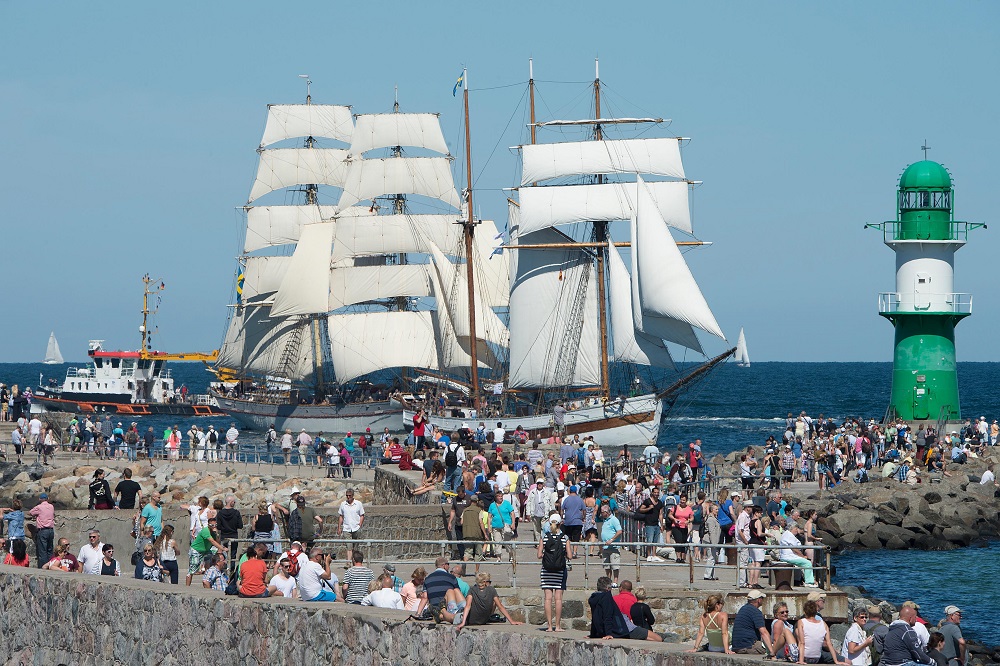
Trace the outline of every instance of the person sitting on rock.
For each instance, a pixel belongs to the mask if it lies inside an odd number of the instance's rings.
[[[484,625],[491,622],[491,617],[495,614],[501,614],[511,625],[519,625],[523,623],[514,620],[503,604],[501,599],[491,584],[491,575],[487,572],[481,572],[476,575],[476,585],[470,588],[466,598],[466,609],[461,622],[457,625],[456,630],[460,630],[467,625]]]

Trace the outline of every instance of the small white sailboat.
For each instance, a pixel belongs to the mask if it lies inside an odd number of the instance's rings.
[[[750,362],[743,328],[741,328],[738,339],[735,355],[738,367],[750,367]]]
[[[43,363],[46,364],[60,364],[64,363],[64,359],[62,355],[53,330],[50,334],[50,337],[48,341],[46,353]]]

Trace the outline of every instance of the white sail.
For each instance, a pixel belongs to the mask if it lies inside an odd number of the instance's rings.
[[[296,243],[299,239],[302,226],[332,219],[336,214],[337,208],[333,206],[311,205],[302,205],[298,206],[271,206],[251,207],[247,209],[247,228],[243,251],[249,253],[263,248]]]
[[[612,356],[614,360],[666,368],[675,369],[672,358],[661,340],[641,332],[636,331],[634,327],[631,279],[617,249],[611,246],[608,253],[609,265],[609,300],[611,328]]]
[[[453,283],[444,283],[441,278],[442,273],[449,275],[455,281],[457,272],[447,268],[439,271],[437,266],[432,266],[429,272],[433,295],[437,302],[437,308],[434,312],[435,336],[438,346],[441,370],[455,372],[468,371],[472,364],[468,319],[468,310],[464,303],[466,283],[464,279]],[[487,368],[496,364],[498,360],[490,346],[483,338],[485,327],[481,322],[482,317],[477,316],[477,365],[481,368]],[[438,256],[446,265],[448,261],[439,251]],[[456,326],[456,322],[461,328],[461,335]],[[502,346],[506,346],[505,339]]]
[[[738,366],[745,367],[750,367],[750,362],[743,328],[741,327],[738,338],[735,355]]]
[[[251,190],[249,198],[250,202],[272,191],[293,186],[313,184],[343,187],[347,169],[347,151],[342,149],[314,148],[281,148],[261,151],[256,178]]]
[[[638,298],[642,313],[674,319],[691,325],[721,338],[726,339],[659,212],[641,177],[638,180],[637,210],[633,225],[633,279],[637,280]],[[642,330],[651,333],[644,326]]]
[[[651,138],[598,141],[589,141],[527,145],[521,146],[523,167],[521,184],[526,185],[551,178],[576,175],[628,173],[642,173],[681,179],[685,177],[679,146],[680,138]]]
[[[432,243],[447,254],[455,255],[462,241],[462,227],[458,223],[458,215],[432,215],[428,214],[412,215],[400,214],[396,215],[375,215],[363,217],[340,217],[336,224],[333,261],[338,263],[341,259],[370,255],[404,253],[426,253]],[[368,209],[364,207],[351,207],[343,212]]]
[[[478,291],[487,307],[507,307],[509,303],[510,281],[510,252],[496,250],[504,242],[495,223],[489,220],[482,220],[476,228],[473,245],[475,278]]]
[[[439,367],[431,311],[406,311],[401,312],[374,312],[344,315],[330,315],[328,319],[332,358],[337,380],[342,383],[369,373],[389,368],[402,367],[413,367],[435,369]]]
[[[352,136],[350,152],[352,156],[359,156],[363,153],[374,149],[390,147],[416,147],[430,150],[443,154],[449,153],[440,125],[438,115],[427,113],[388,113],[384,114],[362,114],[357,116],[354,131]]]
[[[518,231],[522,234],[557,225],[593,221],[629,220],[635,213],[636,186],[629,183],[604,183],[606,184],[553,186],[543,187],[524,187],[519,190],[519,200],[521,211]],[[672,227],[689,234],[692,230],[688,197],[689,185],[686,181],[662,181],[646,183],[650,194],[666,223]]]
[[[233,315],[220,351],[218,363],[220,367],[245,370],[261,376],[282,376],[295,381],[308,381],[314,373],[314,353],[313,340],[309,322],[305,320],[270,316],[270,308],[265,306],[238,308]],[[286,350],[294,339],[298,340],[298,351],[286,360]]]
[[[347,306],[377,299],[396,297],[418,297],[431,295],[430,286],[426,264],[410,264],[406,265],[382,265],[349,267],[330,271],[329,311]]]
[[[250,303],[270,299],[279,288],[288,270],[291,260],[290,256],[256,256],[246,258],[243,272],[244,276],[241,299],[243,303]]]
[[[596,272],[592,261],[582,252],[570,249],[534,250],[518,251],[516,274],[511,284],[510,307],[510,366],[509,385],[514,388],[600,385],[600,334],[597,296],[598,288]],[[558,243],[567,241],[566,236],[551,228],[519,237],[519,243]],[[572,321],[581,316],[583,322],[578,339],[565,344],[564,337],[574,329]],[[577,293],[582,289],[585,293],[578,312],[573,312]],[[571,355],[560,363],[560,352]]]
[[[317,138],[326,138],[349,143],[352,138],[353,121],[350,106],[301,104],[299,105],[269,105],[266,125],[260,146],[264,147],[285,139],[310,137]]]
[[[334,222],[322,222],[302,227],[301,237],[291,258],[288,269],[275,296],[271,313],[273,317],[324,313],[328,311],[329,297],[329,282],[330,260],[334,229]]]
[[[339,204],[342,209],[352,206],[361,201],[388,194],[415,194],[437,199],[457,209],[462,206],[454,185],[451,172],[450,159],[445,157],[403,158],[395,157],[382,159],[354,159],[350,161]]]
[[[50,334],[50,337],[47,344],[46,354],[43,363],[48,364],[60,364],[64,363],[64,359],[62,355],[53,330]]]
[[[465,266],[452,263],[437,247],[432,247],[430,252],[433,263],[433,269],[441,288],[435,290],[436,297],[440,296],[438,307],[442,305],[440,301],[444,301],[457,336],[466,341],[470,338],[468,285]],[[507,346],[508,330],[493,311],[485,305],[485,300],[482,294],[482,287],[475,282],[475,318],[477,339],[502,346]]]

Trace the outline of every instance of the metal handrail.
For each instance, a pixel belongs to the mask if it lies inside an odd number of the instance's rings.
[[[464,540],[442,539],[419,540],[413,539],[358,539],[318,538],[313,540],[314,545],[331,545],[364,546],[368,565],[380,562],[406,563],[414,565],[433,564],[436,559],[371,557],[372,545],[398,545],[434,546],[440,548],[440,556],[448,557],[449,546],[469,546],[472,542]],[[684,563],[668,562],[648,562],[638,555],[639,549],[654,545],[658,548],[669,548],[679,544],[662,543],[652,544],[642,541],[615,541],[612,546],[636,551],[635,582],[641,582],[642,568],[686,568],[688,572],[688,589],[692,589],[695,581],[693,560],[689,558]],[[483,540],[480,544],[489,545],[495,550],[507,550],[510,556],[509,563],[512,568],[511,582],[513,589],[517,590],[518,549],[528,548],[534,553],[538,546],[538,541],[495,541]],[[687,543],[682,546],[687,549],[732,550],[762,549],[769,551],[788,549],[784,544],[699,544]],[[584,580],[590,580],[591,559],[598,561],[593,565],[603,572],[603,564],[600,555],[594,556],[589,553],[592,548],[603,549],[603,542],[574,542],[575,548],[583,550]],[[831,550],[829,546],[818,544],[800,545],[797,550],[825,551],[826,555],[825,566],[813,565],[813,571],[831,571]],[[223,545],[232,544],[281,543],[283,550],[292,543],[290,539],[259,539],[240,538],[224,540]],[[737,565],[716,564],[715,569],[736,571],[734,589],[739,589],[741,567],[737,556]],[[830,578],[828,574],[824,579],[823,589],[830,590]],[[771,571],[779,568],[760,566],[759,571]],[[230,561],[228,565],[233,572],[236,562]],[[537,559],[533,559],[522,564],[537,564]],[[491,564],[487,559],[477,564]],[[452,564],[462,563],[457,559]],[[502,563],[501,559],[492,564]]]

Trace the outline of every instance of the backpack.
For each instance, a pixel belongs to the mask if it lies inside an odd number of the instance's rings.
[[[137,432],[134,430],[129,430],[126,436],[126,442],[133,445],[137,443],[139,438]]]
[[[288,575],[295,578],[299,572],[299,562],[296,552],[289,550],[284,554],[289,565]]]
[[[212,430],[209,433],[208,437],[208,441],[211,443],[217,443],[218,439],[216,431]]]
[[[576,464],[578,471],[581,470],[586,469],[586,449],[581,448],[576,451]]]
[[[448,467],[454,467],[458,466],[457,449],[458,444],[451,442],[448,445],[444,463]]]
[[[702,504],[696,504],[695,508],[693,513],[692,522],[696,524],[700,524],[704,522],[704,513]]]
[[[566,556],[565,547],[563,543],[563,534],[557,536],[550,532],[546,536],[543,548],[542,567],[545,572],[562,573],[566,568]]]

